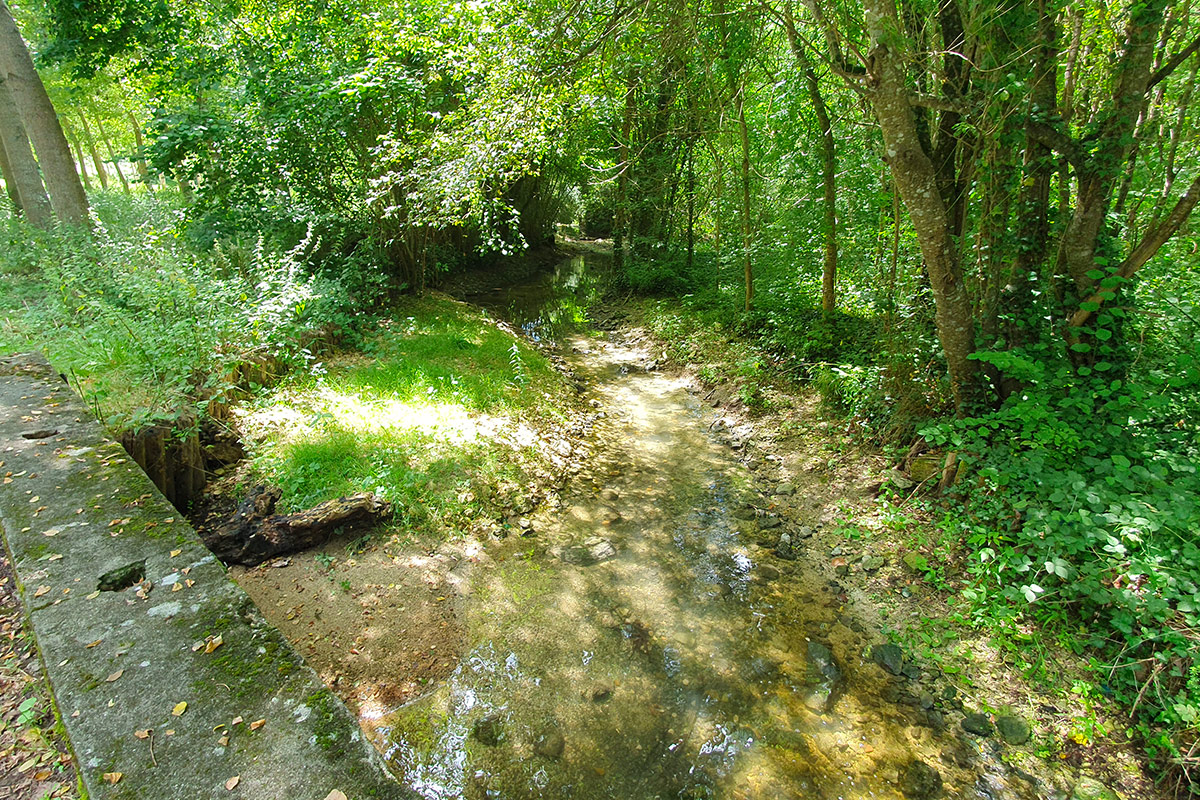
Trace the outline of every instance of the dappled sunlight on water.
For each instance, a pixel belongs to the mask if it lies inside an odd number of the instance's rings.
[[[915,759],[938,764],[950,796],[975,796],[972,773],[941,764],[938,753],[962,743],[915,724],[911,710],[879,697],[889,681],[865,655],[868,639],[846,611],[840,588],[772,558],[754,518],[757,497],[749,472],[708,435],[706,414],[680,380],[646,368],[650,355],[618,337],[567,340],[573,368],[586,377],[606,417],[594,428],[593,457],[563,496],[564,507],[534,516],[535,538],[508,538],[476,573],[462,612],[472,645],[448,680],[421,699],[376,718],[377,743],[400,778],[426,798],[900,798],[900,772]],[[825,684],[814,659],[832,651],[845,680]]]

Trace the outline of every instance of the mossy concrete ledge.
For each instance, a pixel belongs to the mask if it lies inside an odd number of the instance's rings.
[[[0,360],[0,523],[64,726],[78,760],[79,772],[92,800],[112,798],[231,798],[321,800],[337,790],[350,799],[413,797],[387,774],[377,753],[362,734],[354,718],[226,574],[189,526],[99,425],[44,358],[35,353]]]

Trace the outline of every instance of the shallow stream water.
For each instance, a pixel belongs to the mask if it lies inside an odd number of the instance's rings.
[[[531,516],[533,535],[507,538],[476,573],[460,608],[471,644],[454,673],[431,693],[373,721],[380,748],[399,777],[425,798],[932,798],[939,779],[949,797],[1045,797],[1006,771],[978,742],[950,728],[917,675],[891,676],[870,658],[869,646],[883,641],[857,621],[840,586],[772,552],[782,529],[802,536],[795,520],[779,519],[734,450],[711,433],[713,414],[678,378],[656,370],[648,342],[626,334],[582,335],[576,324],[595,289],[594,266],[580,256],[528,285],[472,298],[538,341],[555,345],[588,386],[587,398],[603,413],[592,431],[590,459],[564,492],[562,506]]]

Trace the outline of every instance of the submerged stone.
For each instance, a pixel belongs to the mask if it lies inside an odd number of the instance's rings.
[[[902,675],[904,664],[904,657],[902,649],[893,643],[886,644],[872,647],[872,659],[883,669],[893,675],[898,676]]]
[[[796,555],[790,534],[784,533],[780,537],[774,549],[775,556],[785,560],[794,560]]]
[[[997,717],[995,724],[1000,737],[1007,743],[1011,745],[1020,745],[1025,743],[1031,738],[1031,727],[1028,722],[1018,716],[1005,714]]]
[[[498,746],[504,739],[503,719],[497,714],[490,714],[476,720],[472,727],[472,737],[484,745],[491,747]]]
[[[989,737],[994,731],[994,726],[985,713],[972,712],[966,714],[961,724],[964,731],[971,734],[982,737]]]
[[[818,642],[810,641],[807,647],[807,681],[809,688],[804,701],[807,707],[821,714],[831,710],[842,688],[843,674],[834,657],[831,649],[826,645]]]
[[[558,759],[563,753],[565,746],[565,738],[559,730],[550,729],[541,733],[533,744],[534,753],[545,758]]]
[[[931,800],[941,796],[943,789],[943,783],[941,775],[934,769],[920,760],[914,760],[902,768],[900,775],[900,787],[907,800]]]

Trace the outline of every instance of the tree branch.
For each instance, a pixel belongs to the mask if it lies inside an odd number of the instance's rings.
[[[1200,175],[1198,175],[1187,190],[1179,199],[1167,218],[1146,232],[1142,240],[1126,258],[1115,275],[1127,279],[1133,276],[1182,226],[1200,200]],[[1086,299],[1085,304],[1101,304],[1115,295],[1115,289],[1102,289]],[[1067,326],[1073,328],[1083,325],[1094,312],[1081,308],[1072,315]]]
[[[1077,169],[1082,171],[1085,166],[1083,156],[1080,152],[1077,142],[1069,136],[1056,130],[1051,126],[1045,123],[1030,119],[1026,123],[1026,131],[1032,139],[1054,150],[1064,157]]]
[[[1151,76],[1147,89],[1152,88],[1165,79],[1189,57],[1200,49],[1200,37],[1196,37],[1186,48],[1175,55],[1165,64]]]

